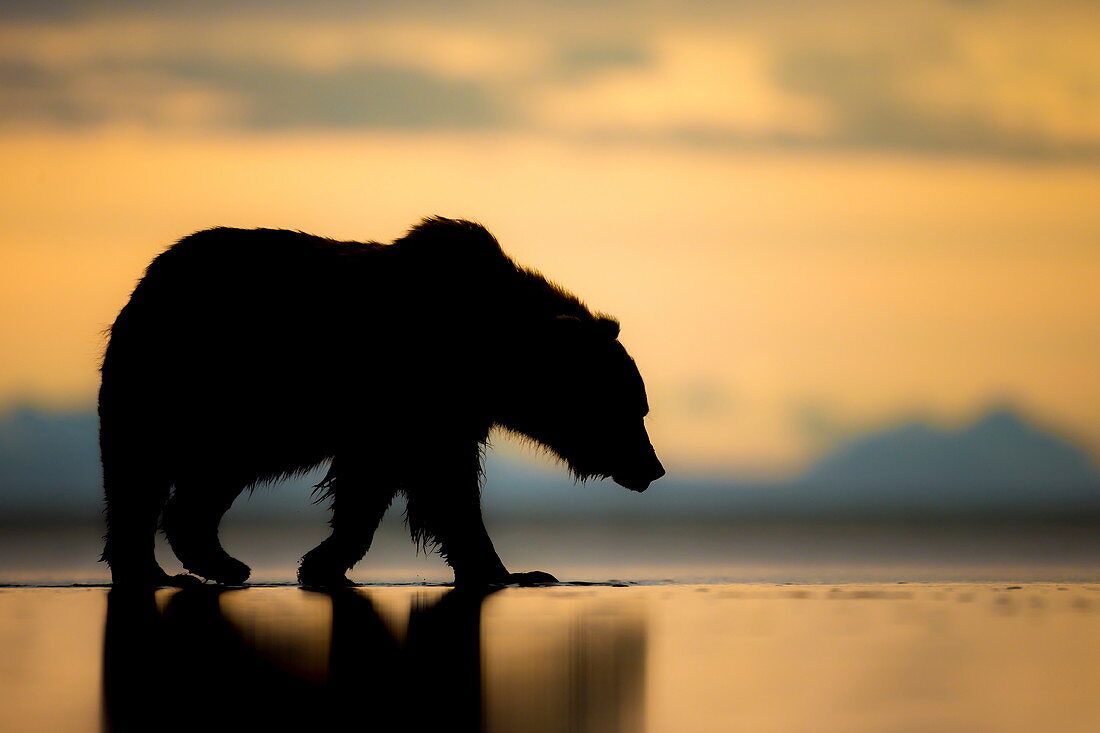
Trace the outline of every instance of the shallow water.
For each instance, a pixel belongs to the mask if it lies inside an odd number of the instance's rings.
[[[802,583],[914,582],[1100,582],[1100,531],[1089,525],[796,524],[754,523],[642,524],[518,523],[490,523],[495,544],[506,564],[513,570],[545,570],[564,580],[605,581],[610,578],[687,583],[794,582]],[[0,527],[0,584],[108,583],[107,567],[96,561],[102,548],[102,527]],[[328,534],[322,517],[317,522],[295,525],[229,524],[221,534],[229,552],[253,567],[252,582],[293,583],[299,558]],[[437,555],[418,555],[399,521],[385,522],[368,554],[349,576],[357,582],[393,584],[451,581],[453,575]],[[162,540],[159,555],[166,570],[174,573],[182,570]]]
[[[503,590],[486,596],[436,587],[367,587],[326,594],[285,587],[213,588],[124,593],[101,588],[0,588],[0,731],[43,731],[248,729],[325,729],[347,715],[377,729],[531,731],[1094,731],[1100,721],[1100,584],[871,583],[830,585],[745,584],[709,585],[570,586]]]

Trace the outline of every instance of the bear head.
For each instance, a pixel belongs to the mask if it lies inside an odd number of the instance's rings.
[[[632,359],[618,340],[619,323],[605,316],[590,317],[559,316],[519,338],[519,358],[506,382],[510,387],[503,397],[498,423],[538,443],[562,459],[579,479],[611,477],[617,484],[641,492],[665,473],[652,445],[643,421],[649,410],[643,379]]]

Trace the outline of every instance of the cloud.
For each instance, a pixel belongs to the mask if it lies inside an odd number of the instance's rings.
[[[504,116],[488,88],[475,82],[442,78],[420,70],[371,64],[345,66],[331,70],[308,70],[263,64],[215,65],[189,62],[162,66],[169,76],[234,96],[242,100],[241,122],[251,127],[311,127],[456,128],[483,127],[498,124]]]
[[[126,1],[90,4],[53,0],[40,4],[0,3],[0,90],[5,120],[27,124],[84,125],[139,121],[156,126],[312,127],[514,129],[560,139],[639,140],[664,145],[889,149],[920,153],[1021,157],[1100,156],[1100,58],[1094,52],[1100,6],[1067,0],[1051,3],[816,2],[777,4],[687,2],[625,14],[625,7],[575,4],[519,7],[490,0],[453,4],[354,4],[337,0],[308,4],[198,2],[181,9]]]
[[[0,64],[0,81],[6,92],[0,100],[0,115],[9,122],[83,126],[120,122],[161,128],[242,126],[253,128],[399,128],[410,129],[486,127],[499,124],[505,115],[487,87],[470,81],[441,78],[419,70],[368,64],[343,67],[333,70],[310,70],[262,63],[216,64],[190,60],[147,63],[139,66],[111,63],[73,70],[50,70],[22,65]]]
[[[614,133],[668,135],[681,130],[704,129],[735,135],[816,134],[824,123],[817,105],[779,89],[770,79],[769,52],[756,39],[720,34],[666,34],[652,42],[648,63],[607,68],[585,80],[548,86],[534,92],[528,111],[534,123],[561,132],[605,135]]]
[[[97,0],[93,4],[83,0],[0,0],[0,16],[8,18],[33,19],[68,19],[86,17],[90,15],[135,15],[172,16],[230,14],[246,10],[269,15],[274,14],[300,17],[303,4],[297,0],[189,0],[186,4],[150,3],[143,0]],[[358,0],[316,0],[308,5],[313,12],[350,14],[362,10],[363,3]],[[418,0],[417,4],[421,9],[472,4],[455,0]],[[372,0],[371,5],[374,10],[403,5],[401,0]]]
[[[831,42],[791,47],[777,57],[775,82],[789,93],[811,99],[823,107],[832,123],[822,141],[833,145],[1009,155],[1094,154],[1100,150],[1100,60],[1073,41],[1073,31],[1060,39],[1052,32],[1022,33],[1018,28],[954,28],[946,25],[929,30],[866,40],[858,44]]]
[[[645,43],[637,41],[618,41],[611,38],[598,41],[588,41],[566,42],[557,49],[557,65],[566,79],[582,78],[611,70],[638,67],[646,67],[653,62],[652,52]]]

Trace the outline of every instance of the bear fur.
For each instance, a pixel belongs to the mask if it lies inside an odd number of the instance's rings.
[[[526,436],[562,458],[579,479],[608,476],[639,492],[663,474],[642,421],[648,410],[643,382],[633,362],[617,340],[618,325],[533,271],[514,264],[487,229],[466,221],[431,217],[390,244],[338,241],[288,230],[215,228],[187,236],[154,259],[110,329],[99,396],[100,434],[108,526],[104,554],[115,583],[168,584],[186,580],[165,575],[152,551],[159,522],[182,565],[196,575],[227,584],[243,584],[251,571],[223,550],[217,538],[220,519],[243,489],[331,464],[320,487],[332,505],[332,535],[302,559],[298,579],[308,585],[340,585],[369,548],[374,531],[397,491],[407,496],[407,520],[415,541],[438,548],[461,585],[553,580],[545,573],[511,575],[497,556],[482,520],[480,506],[481,454],[492,428],[498,426]]]

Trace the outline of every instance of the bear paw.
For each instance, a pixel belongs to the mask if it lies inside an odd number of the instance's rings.
[[[137,570],[125,570],[112,568],[112,585],[116,587],[137,588],[175,587],[181,588],[191,586],[200,585],[202,581],[195,576],[186,574],[169,575],[159,567]]]
[[[512,573],[508,574],[507,584],[517,584],[523,587],[539,586],[555,584],[559,582],[556,577],[548,573],[541,571],[528,571],[530,572]]]
[[[251,568],[235,558],[225,555],[220,557],[209,558],[202,561],[189,563],[186,567],[191,572],[206,579],[222,585],[236,586],[244,584],[251,574]]]
[[[347,578],[346,574],[338,570],[302,565],[298,571],[298,580],[300,585],[304,587],[323,588],[335,588],[352,587],[357,585]]]

